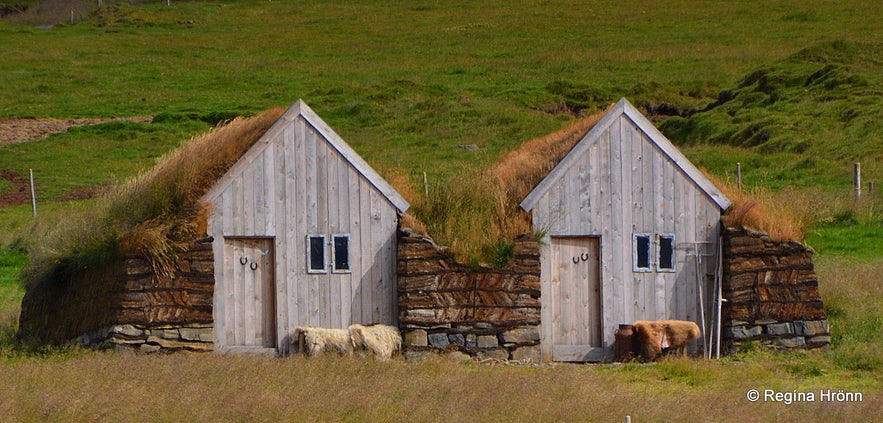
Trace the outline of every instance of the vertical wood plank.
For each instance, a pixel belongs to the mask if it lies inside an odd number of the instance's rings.
[[[286,150],[293,141],[293,125],[288,125],[283,131],[279,142],[274,143],[272,156],[273,166],[272,178],[274,179],[272,192],[274,229],[275,240],[274,245],[274,276],[276,308],[276,328],[277,350],[282,354],[290,354],[290,340],[289,319],[288,284],[287,280],[289,260],[289,248],[293,245],[288,243],[288,231],[287,218],[289,213],[286,207],[287,189],[287,169]]]
[[[277,190],[276,186],[275,153],[275,146],[281,143],[282,134],[280,134],[275,142],[266,148],[262,157],[264,164],[264,170],[261,177],[264,181],[263,192],[262,196],[264,201],[261,231],[261,236],[275,236],[276,232],[275,228],[277,223],[275,219],[276,202],[275,194]]]
[[[382,221],[383,225],[382,229],[385,241],[382,249],[379,253],[379,258],[382,262],[382,270],[383,276],[382,281],[381,318],[380,322],[387,324],[394,324],[398,321],[395,313],[396,291],[396,264],[395,260],[396,252],[395,248],[396,242],[397,214],[394,209],[381,195],[377,195],[381,203],[383,213]]]
[[[350,234],[349,257],[349,264],[350,268],[349,273],[342,274],[340,278],[339,303],[337,312],[340,316],[341,327],[346,327],[353,323],[351,315],[353,267],[353,252],[352,219],[351,214],[352,204],[349,181],[350,167],[348,163],[341,157],[336,168],[336,175],[338,190],[338,196],[336,200],[338,212],[338,233]]]
[[[601,265],[603,305],[602,309],[604,329],[604,340],[608,339],[606,334],[614,330],[614,322],[618,320],[614,303],[614,274],[622,271],[614,266],[614,256],[620,252],[614,239],[612,228],[613,223],[612,206],[613,201],[611,191],[612,187],[611,166],[610,130],[606,130],[599,138],[599,164],[597,173],[600,173],[599,196],[599,204],[601,232],[601,248],[602,260]]]
[[[246,340],[245,333],[244,322],[246,318],[246,312],[244,307],[243,300],[245,293],[245,276],[243,271],[243,267],[240,263],[240,258],[244,256],[243,245],[237,240],[231,240],[234,247],[234,258],[233,275],[234,295],[233,302],[235,315],[233,323],[234,325],[234,331],[233,344],[238,346],[245,345]]]
[[[323,170],[325,178],[326,188],[325,200],[327,211],[327,231],[329,244],[328,249],[329,264],[333,264],[334,260],[332,243],[333,239],[332,234],[340,233],[339,218],[339,212],[343,205],[339,203],[338,168],[339,155],[337,151],[326,142],[322,142],[326,156],[326,162]],[[329,281],[327,289],[327,308],[325,320],[330,328],[341,328],[341,287],[344,274],[332,273],[333,265],[329,270]]]
[[[316,160],[315,178],[316,188],[316,202],[317,206],[315,210],[316,220],[316,225],[318,233],[329,234],[329,198],[327,173],[329,148],[323,137],[315,131],[311,131],[311,135],[315,142]],[[326,267],[327,274],[319,278],[320,282],[317,286],[318,297],[316,305],[312,308],[316,314],[317,327],[332,327],[329,313],[330,309],[330,294],[333,277],[331,277],[330,268]],[[326,255],[326,263],[330,264],[330,246],[326,245],[325,251]]]
[[[266,200],[265,191],[266,187],[265,172],[263,154],[253,159],[253,182],[250,188],[252,191],[253,227],[249,235],[260,236],[266,235]],[[266,153],[268,149],[264,149],[263,153]]]
[[[538,247],[540,250],[541,292],[545,294],[540,297],[541,306],[540,331],[541,338],[540,343],[541,354],[544,361],[551,361],[552,357],[552,346],[555,341],[554,311],[555,307],[554,302],[555,295],[553,291],[552,275],[553,269],[552,263],[555,259],[552,252],[551,244],[552,240],[547,233]],[[544,222],[548,220],[541,220],[535,215],[533,218],[533,226],[536,227],[538,222]]]
[[[316,161],[316,137],[311,127],[304,123],[304,139],[305,143],[302,157],[305,162],[304,178],[298,182],[299,188],[302,180],[305,197],[305,206],[302,211],[306,231],[302,234],[301,239],[305,239],[306,235],[313,233],[318,233],[318,225],[317,214],[318,206],[317,202]],[[315,275],[306,275],[303,289],[304,307],[303,324],[311,326],[318,326],[322,323],[318,319],[318,304],[319,298],[318,285],[325,279]]]
[[[382,263],[375,261],[372,271],[371,304],[371,319],[372,323],[382,322],[382,302],[384,277]],[[370,199],[372,219],[372,232],[371,236],[375,247],[374,251],[382,251],[386,240],[384,236],[383,228],[381,204],[377,193],[372,189],[370,192]]]
[[[256,270],[250,269],[251,264],[257,262],[257,248],[255,248],[253,240],[243,240],[238,241],[242,246],[242,251],[243,257],[247,259],[246,265],[241,266],[243,274],[242,280],[243,294],[238,300],[243,308],[243,329],[244,341],[243,345],[248,346],[256,346],[257,327],[256,323],[259,319],[256,309],[258,299],[255,286],[258,282],[256,280]]]
[[[600,293],[600,276],[599,267],[600,263],[599,250],[599,238],[593,237],[589,239],[589,273],[588,277],[589,287],[588,285],[589,294],[588,298],[590,335],[589,344],[595,347],[601,347],[602,337],[601,322],[601,313],[602,299]]]
[[[239,195],[240,221],[240,232],[236,235],[254,235],[254,171],[253,164],[245,167],[242,178],[236,178],[237,184],[237,188],[240,192]]]
[[[373,283],[375,275],[376,265],[373,260],[373,252],[376,248],[374,239],[372,237],[372,228],[374,224],[374,220],[372,214],[370,195],[371,188],[368,182],[364,178],[360,178],[359,183],[359,206],[362,220],[361,231],[360,255],[362,272],[359,284],[360,296],[361,324],[372,324],[372,306],[371,299]]]
[[[612,216],[611,227],[611,238],[608,243],[613,251],[611,259],[612,263],[611,267],[613,271],[609,273],[612,286],[612,318],[617,322],[622,320],[633,321],[634,317],[626,303],[627,299],[624,290],[625,281],[631,278],[631,267],[626,265],[626,258],[630,259],[631,255],[626,247],[630,247],[630,242],[625,241],[624,227],[626,220],[623,195],[624,188],[623,181],[623,167],[621,150],[622,146],[621,135],[621,117],[615,124],[611,125],[609,157],[610,163],[610,174],[611,212]],[[629,278],[623,278],[626,274]],[[611,328],[615,323],[611,322]]]
[[[349,298],[350,310],[350,324],[363,323],[362,317],[361,296],[361,283],[365,269],[364,265],[366,253],[368,251],[364,245],[362,234],[364,230],[365,217],[362,209],[361,202],[359,178],[357,174],[354,173],[349,176],[348,182],[350,218],[351,250],[351,259],[352,272]],[[348,172],[355,172],[351,168]]]
[[[296,327],[308,325],[305,319],[305,299],[304,288],[307,284],[309,279],[306,274],[305,243],[306,224],[305,219],[306,199],[305,186],[305,123],[299,118],[294,121],[290,140],[287,139],[284,149],[285,159],[285,198],[283,199],[285,206],[286,237],[285,254],[286,259],[284,283],[287,291],[288,321],[287,334],[292,335]]]

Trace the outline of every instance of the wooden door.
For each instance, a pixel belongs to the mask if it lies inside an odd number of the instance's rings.
[[[602,331],[600,255],[600,238],[587,236],[573,237],[551,237],[551,289],[552,323],[552,360],[557,361],[600,361],[604,356]]]
[[[226,321],[232,323],[232,339],[228,339],[229,345],[236,347],[269,348],[276,348],[276,313],[274,246],[273,238],[226,238],[225,262],[228,267],[228,273],[232,273],[232,279],[227,281]]]

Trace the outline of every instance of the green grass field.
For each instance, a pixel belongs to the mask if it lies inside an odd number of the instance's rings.
[[[852,202],[852,162],[862,162],[864,182],[883,179],[883,55],[883,4],[877,1],[833,2],[748,1],[596,2],[397,2],[181,1],[136,3],[116,2],[50,28],[0,18],[0,118],[154,116],[153,123],[110,123],[80,128],[39,141],[0,146],[0,169],[22,175],[34,168],[39,201],[36,220],[28,204],[0,208],[0,415],[12,421],[206,420],[493,420],[620,421],[629,414],[637,421],[876,420],[883,393],[883,249],[883,224],[878,189],[857,205]],[[16,275],[28,262],[27,252],[52,226],[93,205],[92,201],[59,201],[74,192],[101,188],[145,170],[162,154],[226,119],[304,100],[386,178],[412,186],[416,209],[433,203],[421,197],[423,171],[428,175],[432,195],[443,195],[464,173],[478,172],[525,141],[562,128],[578,115],[597,112],[623,96],[644,110],[695,164],[732,183],[736,161],[741,163],[745,188],[794,210],[811,222],[805,241],[815,249],[821,290],[834,336],[830,351],[777,354],[751,348],[721,361],[675,360],[649,365],[481,366],[437,359],[415,364],[396,359],[389,363],[331,357],[314,360],[186,355],[136,356],[18,345],[13,340],[22,292]],[[786,392],[831,389],[865,393],[861,403],[751,403],[744,396],[749,388]],[[16,3],[36,10],[37,1],[0,2],[0,6]],[[456,148],[476,144],[478,151]],[[1,180],[0,190],[14,189]]]

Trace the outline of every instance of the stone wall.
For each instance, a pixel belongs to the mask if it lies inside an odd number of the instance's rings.
[[[503,269],[472,268],[456,262],[451,254],[439,247],[429,238],[412,234],[405,229],[398,242],[398,292],[399,324],[403,335],[405,355],[410,358],[419,358],[433,352],[458,352],[474,357],[539,362],[540,286],[540,270],[538,245],[532,237],[524,234],[516,239],[513,262]]]
[[[802,244],[793,241],[781,242],[772,240],[767,234],[744,228],[727,228],[723,235],[723,298],[727,300],[722,308],[724,344],[732,350],[747,341],[755,341],[772,348],[814,348],[827,346],[830,342],[830,332],[812,260],[812,251]]]
[[[170,276],[157,275],[147,259],[137,256],[129,256],[108,264],[100,269],[88,269],[73,279],[57,286],[29,290],[22,305],[20,337],[35,338],[57,344],[72,343],[100,348],[112,348],[147,352],[183,350],[200,351],[212,350],[214,267],[211,241],[207,239],[193,243],[187,251],[179,255],[174,274]]]

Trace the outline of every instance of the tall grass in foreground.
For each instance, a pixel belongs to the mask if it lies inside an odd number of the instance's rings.
[[[419,362],[362,360],[335,356],[304,358],[227,357],[211,355],[137,356],[97,353],[62,360],[22,360],[0,367],[7,388],[0,400],[0,413],[13,421],[135,421],[621,421],[627,414],[637,421],[834,421],[871,421],[877,417],[880,394],[879,382],[853,381],[836,371],[832,380],[785,370],[780,362],[726,363],[680,359],[649,365],[595,366],[589,365],[565,365],[534,367],[482,367],[435,357]],[[834,404],[820,403],[751,403],[744,398],[747,389],[818,390],[832,388],[863,392],[863,402]]]

